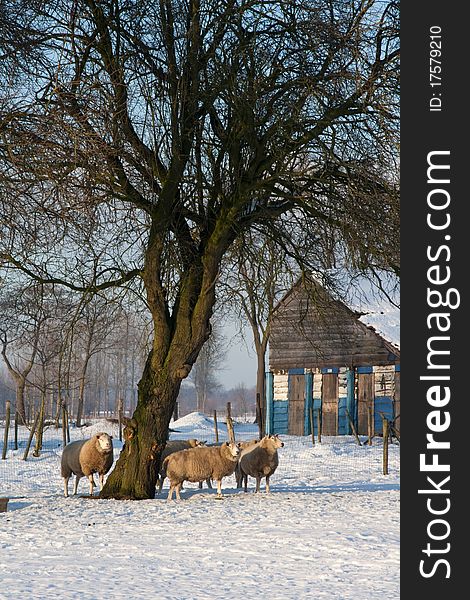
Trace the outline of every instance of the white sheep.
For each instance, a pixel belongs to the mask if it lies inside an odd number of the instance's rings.
[[[198,447],[205,446],[205,441],[200,441],[194,438],[184,440],[171,440],[167,441],[161,457],[161,465],[159,473],[157,474],[157,478],[158,494],[162,491],[163,484],[166,476],[166,473],[163,464],[166,457],[175,452],[180,451],[184,449],[194,448]],[[212,487],[209,480],[208,487]]]
[[[63,451],[61,461],[61,473],[64,480],[64,495],[68,498],[68,482],[72,474],[76,475],[73,494],[77,493],[78,484],[80,479],[86,475],[90,483],[90,496],[93,495],[93,490],[94,484],[93,473],[99,473],[100,489],[103,489],[104,479],[104,475],[110,470],[114,460],[112,437],[104,432],[99,432],[91,438],[87,440],[79,440],[71,443],[66,446]]]
[[[181,499],[180,494],[181,486],[184,481],[197,482],[212,479],[217,481],[217,497],[222,497],[221,486],[222,478],[233,474],[240,454],[240,449],[236,443],[226,442],[220,446],[193,448],[180,451],[172,454],[166,458],[163,465],[170,480],[170,488],[168,496],[168,502],[172,499],[174,489],[177,500]]]
[[[260,483],[262,478],[266,477],[266,493],[270,492],[269,482],[270,478],[277,468],[279,461],[277,449],[284,446],[284,443],[279,439],[277,435],[266,435],[259,443],[247,448],[241,453],[239,461],[239,468],[241,476],[241,481],[244,480],[244,488],[246,493],[247,489],[248,474],[256,479],[256,492],[260,492]]]

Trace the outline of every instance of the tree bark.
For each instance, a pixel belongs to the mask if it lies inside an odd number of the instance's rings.
[[[100,498],[131,499],[135,500],[154,498],[157,472],[160,461],[161,454],[165,446],[169,425],[181,383],[181,379],[172,378],[165,367],[155,371],[152,365],[152,351],[149,356],[141,379],[138,386],[138,403],[132,418],[124,430],[124,447],[114,469],[108,478],[104,487],[100,494]]]

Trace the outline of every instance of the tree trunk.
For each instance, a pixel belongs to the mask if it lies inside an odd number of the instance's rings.
[[[257,358],[256,398],[256,423],[258,424],[260,439],[266,434],[266,411],[265,388],[266,352],[268,340],[268,335],[263,334],[263,340],[260,339],[260,335],[258,330],[253,329],[254,339]]]
[[[168,428],[181,385],[181,378],[171,378],[166,367],[163,367],[156,372],[152,366],[152,352],[148,359],[141,379],[138,386],[138,403],[132,418],[124,430],[125,443],[115,467],[100,494],[100,498],[131,499],[147,499],[154,498],[155,494],[156,477],[162,451],[165,446]]]
[[[265,385],[265,349],[261,347],[257,353],[257,367],[256,390],[256,413],[260,439],[264,436],[266,432],[265,424],[266,416]]]
[[[22,424],[26,424],[27,420],[26,419],[25,400],[24,398],[25,392],[25,386],[26,382],[22,378],[18,378],[16,382],[16,410],[18,413],[21,420]]]

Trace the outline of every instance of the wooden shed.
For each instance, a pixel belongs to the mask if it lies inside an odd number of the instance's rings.
[[[318,282],[299,280],[276,307],[271,329],[266,392],[266,416],[267,430],[272,433],[308,436],[311,432],[310,408],[313,408],[315,434],[317,429],[317,420],[320,415],[323,435],[352,434],[348,411],[359,434],[367,435],[369,415],[372,410],[375,433],[382,433],[382,413],[390,419],[397,418],[395,425],[399,430],[400,396],[400,353],[398,347],[383,337],[373,328],[360,320],[362,314],[353,311],[342,302],[334,299]]]

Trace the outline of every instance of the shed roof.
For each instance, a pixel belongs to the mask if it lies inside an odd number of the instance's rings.
[[[399,363],[400,352],[396,345],[382,336],[371,326],[360,321],[361,314],[352,310],[342,302],[333,298],[317,281],[302,278],[298,281],[279,302],[275,309],[270,338],[269,362],[271,370],[286,370],[292,368],[318,368],[348,366],[369,366]]]

